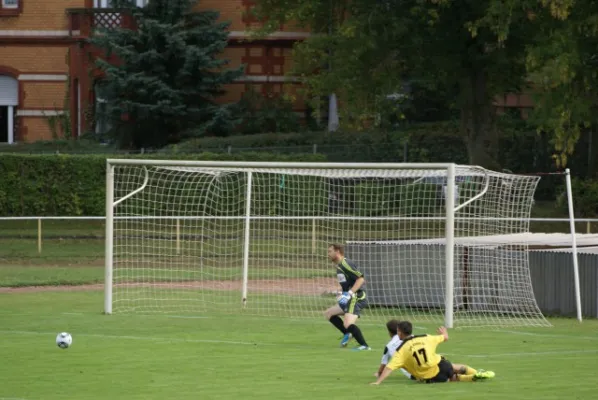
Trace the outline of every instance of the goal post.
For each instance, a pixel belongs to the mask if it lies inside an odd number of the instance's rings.
[[[348,257],[355,260],[365,275],[369,306],[363,314],[381,318],[400,317],[459,326],[549,325],[535,302],[529,270],[526,242],[519,235],[527,233],[533,195],[539,178],[500,173],[477,167],[443,163],[312,163],[111,159],[107,160],[105,312],[244,313],[268,316],[315,317],[332,304],[338,287],[334,268],[326,256],[328,243],[343,243]]]

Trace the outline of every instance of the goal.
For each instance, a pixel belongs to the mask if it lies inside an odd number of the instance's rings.
[[[450,164],[365,164],[130,160],[108,160],[107,173],[105,313],[138,312],[187,314],[240,313],[269,316],[321,317],[323,310],[334,304],[337,287],[335,268],[326,257],[329,243],[344,243],[347,257],[354,260],[365,275],[369,306],[363,314],[373,318],[404,318],[462,326],[549,326],[536,304],[529,272],[527,245],[522,235],[527,234],[533,196],[539,178],[494,172],[479,167]]]

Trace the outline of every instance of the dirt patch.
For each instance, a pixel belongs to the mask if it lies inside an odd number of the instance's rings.
[[[251,280],[248,284],[248,292],[287,294],[320,295],[332,293],[337,291],[338,285],[334,279],[326,278],[314,278],[312,279],[289,279],[267,280]],[[137,287],[163,289],[199,290],[204,289],[208,290],[241,291],[243,282],[236,280],[234,281],[199,281],[175,283],[132,283],[116,284],[114,288],[133,288]],[[104,284],[93,284],[91,285],[81,285],[43,286],[9,287],[0,288],[0,293],[38,292],[43,291],[80,291],[103,290]]]
[[[71,285],[49,286],[51,285],[43,286],[34,286],[12,287],[0,287],[0,293],[18,293],[50,291],[82,291],[99,290],[103,289],[104,285],[102,284],[95,284],[91,285]]]
[[[8,266],[16,266],[23,268],[33,267],[34,268],[43,267],[54,268],[52,267],[66,268],[97,267],[104,268],[105,264],[102,259],[82,259],[80,260],[66,259],[62,261],[55,258],[49,260],[41,258],[38,259],[34,258],[0,258],[0,268]]]

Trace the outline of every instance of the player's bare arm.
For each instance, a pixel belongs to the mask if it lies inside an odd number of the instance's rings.
[[[444,336],[444,341],[448,341],[449,339],[448,331],[447,331],[446,327],[442,326],[443,327],[439,327],[437,332],[439,333],[437,334]]]
[[[365,278],[363,277],[361,277],[357,279],[355,283],[351,289],[349,293],[353,294],[357,292],[363,285],[365,282]]]
[[[373,385],[378,385],[382,383],[392,372],[391,368],[385,367],[380,375],[377,380],[377,381],[370,383]]]

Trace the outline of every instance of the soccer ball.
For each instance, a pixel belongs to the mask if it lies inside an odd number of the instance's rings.
[[[56,338],[56,342],[57,346],[63,349],[70,347],[73,341],[71,334],[70,334],[66,332],[63,332],[58,334]]]

